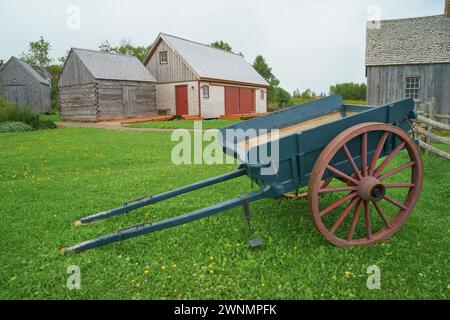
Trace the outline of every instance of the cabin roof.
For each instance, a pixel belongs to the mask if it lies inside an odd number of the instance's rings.
[[[147,82],[157,82],[154,77],[135,56],[126,55],[108,52],[103,52],[85,49],[72,48],[72,50],[80,59],[95,79],[112,80],[138,81]]]
[[[13,61],[17,62],[20,65],[36,80],[41,83],[48,85],[50,85],[49,80],[43,77],[32,67],[28,64],[17,58],[13,56],[7,61],[7,62],[0,67],[0,71],[6,69],[7,66]]]
[[[369,21],[367,27],[366,48],[366,66],[395,65],[424,64],[450,63],[450,19],[444,15],[431,16],[405,19],[387,20],[380,21],[381,28],[378,29]]]
[[[203,44],[167,34],[160,33],[146,61],[148,62],[155,51],[156,47],[161,40],[165,41],[184,61],[200,79],[208,79],[228,81],[243,83],[254,84],[262,86],[267,86],[269,85],[263,77],[239,54],[232,53]]]

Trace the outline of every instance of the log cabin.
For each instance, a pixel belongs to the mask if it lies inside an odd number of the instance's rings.
[[[62,72],[58,81],[59,93],[58,106],[62,119],[66,120],[87,121],[94,121],[152,116],[156,115],[156,80],[153,76],[136,57],[114,53],[72,48],[69,53]]]

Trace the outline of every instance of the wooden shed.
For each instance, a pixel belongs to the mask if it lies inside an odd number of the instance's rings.
[[[7,62],[0,67],[0,95],[3,95],[7,101],[14,103],[21,106],[25,106],[34,112],[46,113],[51,111],[50,88],[50,84],[48,80],[43,78],[40,74],[29,65],[15,57],[11,57]]]
[[[153,76],[136,57],[127,55],[72,48],[69,54],[58,82],[59,90],[58,106],[62,118],[66,120],[87,121],[92,121],[149,116],[156,115],[156,80]]]
[[[436,98],[436,113],[450,116],[450,0],[445,0],[445,14],[441,15],[403,19],[379,21],[379,25],[369,23],[367,29],[366,66],[366,73],[368,85],[368,105],[379,105],[405,98],[413,98],[417,109],[423,108],[424,102]]]

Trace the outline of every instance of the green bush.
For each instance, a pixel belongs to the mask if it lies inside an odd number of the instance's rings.
[[[330,87],[330,93],[332,94],[336,94],[341,96],[346,100],[360,100],[365,101],[366,99],[367,88],[366,84],[362,83],[361,84],[349,83],[340,83]]]
[[[33,129],[31,126],[22,122],[12,121],[9,121],[5,122],[1,122],[0,125],[0,133],[20,132],[32,131]]]
[[[30,126],[35,130],[44,129],[52,129],[57,127],[52,121],[48,120],[41,120],[39,114],[31,112],[30,110],[24,107],[17,107],[16,105],[6,102],[4,98],[0,96],[0,123],[7,122],[21,122],[26,124]]]

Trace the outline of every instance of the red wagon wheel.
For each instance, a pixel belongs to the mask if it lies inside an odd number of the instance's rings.
[[[346,130],[340,134],[325,148],[316,162],[309,180],[308,191],[308,204],[310,213],[318,230],[323,234],[328,241],[339,247],[366,245],[385,240],[398,231],[408,218],[413,210],[421,192],[423,175],[422,161],[417,146],[407,133],[399,128],[381,123],[365,123]],[[351,176],[332,166],[333,160],[338,153],[343,161],[348,163],[349,169],[353,172]],[[342,186],[322,187],[322,181],[327,172],[338,177]],[[387,141],[393,141],[394,137],[399,143],[396,148],[381,162],[379,158]],[[375,150],[369,161],[368,156],[368,141],[373,143],[373,139],[379,139]],[[361,145],[357,155],[352,155],[348,146],[351,142],[353,146],[360,141]],[[392,162],[394,158],[405,163],[399,166],[397,162]],[[403,149],[407,150],[406,160],[404,155],[399,153]],[[399,195],[403,192],[404,201],[399,200]],[[363,217],[365,222],[362,226],[358,223]],[[360,169],[356,162],[361,163]],[[409,178],[406,171],[410,171]],[[394,192],[394,195],[388,194]]]

